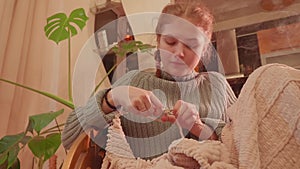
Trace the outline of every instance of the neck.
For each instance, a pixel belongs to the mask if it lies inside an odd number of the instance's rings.
[[[189,74],[181,76],[178,76],[172,75],[162,70],[158,69],[157,68],[156,75],[157,77],[168,80],[175,81],[186,81],[194,79],[198,74],[197,72],[193,71]]]

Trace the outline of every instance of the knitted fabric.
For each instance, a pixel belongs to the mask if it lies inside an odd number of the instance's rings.
[[[146,160],[135,158],[126,140],[125,135],[122,129],[121,124],[119,117],[116,117],[113,121],[113,125],[109,127],[106,154],[102,164],[102,169],[135,169],[139,168],[148,169],[159,169],[163,168],[172,169],[180,169],[184,168],[191,169],[195,168],[212,169],[216,168],[223,169],[229,169],[234,168],[230,163],[229,153],[224,145],[219,141],[206,141],[200,142],[190,139],[180,139],[175,141],[171,144],[169,148],[169,152],[162,155],[161,156],[151,160]]]
[[[237,102],[229,108],[228,115],[232,121],[223,128],[222,135],[222,140],[231,152],[231,160],[234,165],[239,168],[244,169],[252,168],[257,169],[263,169],[268,168],[272,169],[293,168],[300,168],[300,92],[300,71],[283,65],[273,64],[261,67],[251,74],[243,88]]]

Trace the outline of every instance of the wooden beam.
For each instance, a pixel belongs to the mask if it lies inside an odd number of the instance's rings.
[[[283,10],[277,11],[273,11],[267,12],[262,10],[259,12],[250,14],[246,16],[236,17],[238,18],[229,19],[224,21],[216,22],[214,26],[214,31],[216,32],[224,30],[234,29],[236,28],[254,24],[268,21],[278,19],[287,17],[292,16],[299,15],[300,13],[300,3],[298,0],[297,3],[294,4],[288,7]]]
[[[217,23],[233,19],[250,15],[261,12],[263,12],[263,10],[256,4],[251,4],[251,5],[244,7],[232,10],[224,10],[221,12],[214,14],[215,16],[215,20]]]

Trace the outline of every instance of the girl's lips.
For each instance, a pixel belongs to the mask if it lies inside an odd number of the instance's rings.
[[[170,62],[171,64],[178,65],[185,66],[186,64],[182,62]]]

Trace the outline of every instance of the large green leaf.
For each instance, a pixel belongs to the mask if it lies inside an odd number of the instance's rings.
[[[10,169],[20,169],[20,161],[17,157],[17,159],[12,165]]]
[[[4,152],[3,157],[1,153],[0,162],[0,169],[20,169],[20,162],[17,156],[18,156],[18,154],[20,150],[20,148],[18,147],[16,147],[12,149],[7,153],[5,153]]]
[[[8,161],[8,165],[7,168],[9,168],[14,165],[17,161],[18,158],[17,157],[20,150],[19,146],[15,146],[14,148],[9,151],[7,161]]]
[[[0,81],[2,81],[13,85],[27,89],[34,92],[42,95],[52,99],[72,109],[74,109],[74,104],[71,102],[57,96],[53,94],[43,91],[38,90],[30,87],[28,86],[23,85],[15,82],[0,78]]]
[[[152,49],[153,48],[155,48],[156,47],[148,44],[143,44],[143,42],[139,41],[131,40],[133,41],[127,41],[121,42],[111,48],[112,51],[116,53],[117,56],[124,56],[129,53],[132,52],[134,53],[138,51],[145,52],[146,52]]]
[[[18,145],[19,142],[22,141],[22,140],[25,135],[23,131],[22,133],[15,135],[10,135],[3,137],[0,141],[0,152],[1,154],[6,151],[10,148],[16,145]]]
[[[61,137],[60,133],[55,133],[53,134],[47,135],[46,138],[41,136],[37,136],[32,139],[28,144],[29,147],[33,154],[37,157],[44,160],[44,161],[48,160],[51,156],[53,156],[59,147],[61,143]]]
[[[19,143],[21,143],[23,139],[25,136],[25,135],[22,131],[22,133],[15,135],[11,135],[3,137],[0,141],[0,166],[2,169],[5,165],[5,168],[9,168],[13,166],[15,166],[12,168],[16,168],[14,167],[19,165],[15,164],[18,162],[18,158],[17,157],[20,150]]]
[[[0,164],[0,168],[4,168],[5,167],[1,167],[3,165],[4,165],[7,160],[8,156],[8,153],[2,153],[0,156]]]
[[[64,109],[62,109],[60,110],[55,112],[51,112],[35,115],[29,117],[29,123],[27,129],[27,131],[33,132],[33,128],[39,135],[40,133],[40,131],[54,120],[55,118],[63,113]]]
[[[67,15],[63,13],[58,13],[47,18],[47,24],[44,28],[45,33],[48,38],[48,39],[52,40],[58,44],[60,42],[66,39],[70,38],[70,35],[73,36],[77,34],[77,30],[75,26],[77,26],[82,30],[86,24],[86,22],[88,19],[83,8],[79,8],[72,11],[69,17],[65,16]]]

